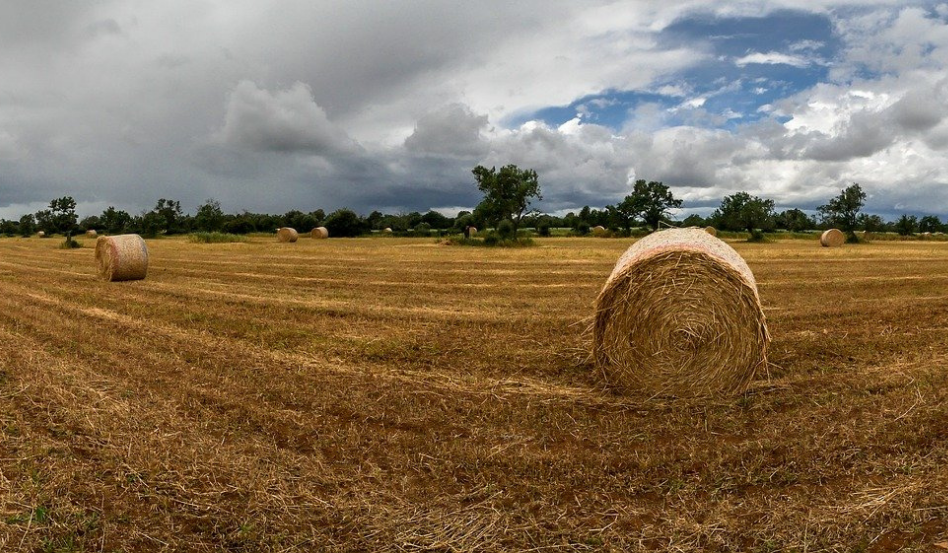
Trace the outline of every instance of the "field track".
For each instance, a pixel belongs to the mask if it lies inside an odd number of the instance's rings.
[[[586,238],[538,239],[535,249],[492,249],[439,246],[434,239],[379,238],[314,240],[279,245],[273,237],[255,237],[249,243],[193,244],[182,238],[149,240],[150,270],[144,282],[108,283],[96,280],[91,239],[80,250],[59,250],[59,239],[0,239],[0,551],[608,551],[612,550],[849,551],[938,550],[948,537],[948,242],[882,242],[831,249],[801,239],[764,244],[733,243],[755,273],[771,332],[770,368],[743,397],[708,400],[624,397],[603,390],[587,357],[592,303],[628,240]]]

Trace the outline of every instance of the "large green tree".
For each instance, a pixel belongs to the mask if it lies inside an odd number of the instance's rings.
[[[184,224],[185,220],[181,206],[180,201],[170,200],[162,198],[158,200],[155,208],[150,212],[151,217],[145,217],[150,214],[143,215],[143,219],[148,219],[145,224],[148,234],[156,234],[162,230],[167,234],[173,234],[180,233],[185,231]]]
[[[782,228],[792,232],[810,230],[816,228],[816,224],[806,213],[799,209],[794,208],[782,212],[776,216],[775,220],[777,228]]]
[[[840,194],[824,205],[819,206],[818,210],[824,223],[828,226],[836,227],[848,234],[849,241],[857,241],[855,231],[858,227],[860,211],[864,204],[867,196],[858,183],[854,184],[842,190]]]
[[[329,232],[329,237],[354,237],[371,231],[371,226],[357,214],[349,208],[342,208],[330,214],[325,221],[325,226]]]
[[[100,215],[99,220],[102,230],[109,234],[121,234],[129,231],[132,227],[134,219],[130,214],[123,210],[118,210],[110,206]]]
[[[509,220],[513,223],[514,233],[518,229],[524,216],[529,213],[529,208],[533,199],[542,200],[537,173],[531,169],[520,170],[516,165],[510,164],[503,167],[498,171],[493,167],[489,169],[479,165],[472,170],[479,190],[484,193],[484,198],[476,208],[475,213],[483,217],[490,223],[498,224],[503,220]]]
[[[194,220],[194,225],[197,230],[207,232],[217,232],[222,231],[226,218],[219,202],[213,199],[207,199],[205,203],[198,207]]]
[[[66,236],[68,242],[71,238],[72,234],[76,229],[78,221],[78,217],[75,211],[76,205],[76,201],[71,197],[68,196],[52,200],[49,205],[49,209],[37,212],[35,216],[36,222],[40,229],[49,234],[57,233]]]
[[[760,230],[770,229],[774,223],[774,201],[770,199],[763,199],[743,191],[724,198],[719,208],[712,214],[711,219],[721,228],[725,230],[747,230],[751,235],[752,239],[757,239],[761,237]]]
[[[621,209],[628,214],[634,214],[633,217],[641,217],[651,229],[656,230],[663,219],[668,217],[670,208],[681,208],[683,201],[675,198],[668,186],[659,181],[646,181],[641,179],[635,181],[632,192],[617,207],[622,206]]]
[[[637,201],[635,196],[629,195],[620,202],[615,205],[607,205],[606,207],[614,223],[629,232],[636,218],[642,216],[640,202]]]

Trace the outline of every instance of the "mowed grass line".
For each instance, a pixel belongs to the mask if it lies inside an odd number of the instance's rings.
[[[938,299],[947,250],[884,244],[825,251],[805,242],[737,246],[756,273],[774,335],[770,381],[761,378],[747,396],[720,400],[676,400],[621,397],[601,391],[585,356],[584,322],[597,291],[627,243],[618,240],[554,239],[516,253],[440,247],[424,240],[301,240],[299,248],[280,248],[258,239],[224,251],[174,240],[150,241],[152,267],[147,281],[113,285],[74,275],[92,275],[91,251],[63,252],[20,240],[0,243],[0,281],[6,287],[0,302],[3,510],[0,545],[5,550],[38,548],[279,551],[287,548],[345,550],[590,548],[595,549],[842,549],[932,543],[945,533],[945,372],[948,344],[941,331],[948,303]],[[898,284],[888,289],[881,278],[889,273]],[[383,283],[417,281],[418,287]]]

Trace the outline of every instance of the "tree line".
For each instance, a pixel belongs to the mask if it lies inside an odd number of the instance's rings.
[[[881,216],[861,213],[866,197],[858,183],[846,188],[811,216],[798,208],[776,212],[774,201],[742,192],[725,197],[718,208],[707,217],[692,214],[677,222],[669,213],[683,204],[668,186],[658,181],[636,180],[632,192],[620,201],[600,209],[585,206],[577,212],[556,216],[529,209],[533,199],[542,199],[537,172],[508,165],[500,169],[477,166],[472,172],[484,198],[473,211],[462,211],[452,218],[435,211],[385,214],[375,210],[364,217],[345,207],[327,214],[321,208],[308,212],[292,210],[280,215],[245,212],[233,214],[224,213],[218,201],[210,199],[201,204],[193,215],[185,213],[179,201],[160,198],[153,209],[136,215],[111,207],[96,215],[79,220],[75,212],[76,201],[68,196],[52,200],[48,208],[13,220],[0,219],[0,234],[11,236],[30,236],[39,231],[68,236],[89,230],[111,234],[136,233],[146,237],[203,232],[223,232],[237,234],[272,232],[284,225],[305,232],[324,225],[333,237],[357,236],[386,229],[416,235],[459,233],[470,227],[498,227],[506,220],[516,236],[517,228],[534,227],[540,236],[549,235],[552,228],[568,228],[582,236],[598,225],[621,234],[629,234],[636,228],[656,229],[663,224],[671,226],[713,226],[721,230],[749,232],[753,238],[774,230],[799,231],[839,228],[855,239],[855,231],[892,232],[907,235],[919,232],[948,232],[948,226],[935,215],[919,217],[905,214],[895,221],[885,221]]]

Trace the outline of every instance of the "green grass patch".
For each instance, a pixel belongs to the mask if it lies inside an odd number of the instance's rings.
[[[192,233],[188,235],[188,240],[193,243],[222,243],[247,242],[248,238],[243,235],[229,233],[215,232],[199,232],[197,233]]]
[[[445,237],[439,240],[438,244],[457,246],[488,247],[516,248],[536,246],[532,238],[523,236],[515,238],[502,239],[494,235],[490,234],[482,238]]]

